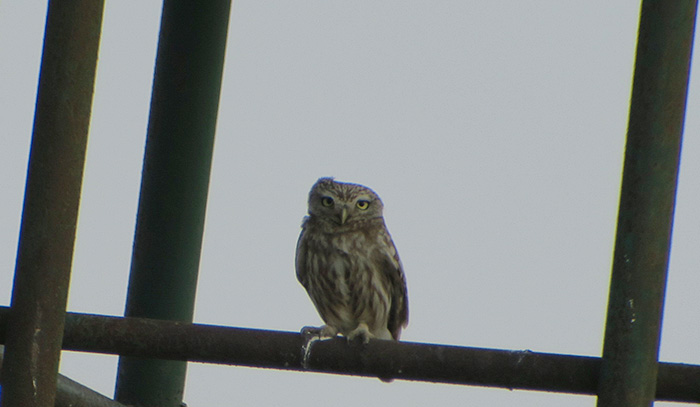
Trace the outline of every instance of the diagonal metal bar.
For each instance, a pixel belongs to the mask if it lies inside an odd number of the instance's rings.
[[[680,153],[697,4],[697,0],[643,0],[642,5],[623,176],[603,353],[603,361],[598,403],[599,407],[645,407],[651,404],[655,394],[658,354]]]
[[[114,401],[71,379],[58,373],[57,378],[57,385],[55,402],[54,407],[127,407],[124,405]],[[0,369],[2,369],[4,346],[0,344]],[[3,382],[0,376],[0,384]]]
[[[199,2],[184,0],[165,0],[163,7],[139,204],[125,316],[192,321],[217,116],[231,0]],[[186,363],[172,361],[122,357],[119,362],[115,399],[123,403],[146,406],[180,406],[184,390]]]
[[[59,374],[57,380],[57,387],[55,407],[127,407],[126,405],[117,402],[67,377],[63,375]]]
[[[4,383],[2,395],[2,406],[54,406],[56,384],[80,196],[103,11],[103,0],[84,0],[79,1],[50,1],[48,9],[34,123],[12,297],[11,328],[7,338],[3,371]]]
[[[596,395],[601,363],[601,358],[520,351],[499,350],[417,343],[374,340],[367,345],[349,344],[342,338],[314,342],[310,347],[308,338],[298,333],[239,328],[145,319],[111,317],[85,314],[67,313],[63,348],[69,350],[126,355],[134,357],[145,357],[301,371],[309,371],[373,377],[393,377],[398,379],[507,388]],[[660,400],[687,402],[700,402],[700,365],[660,363],[656,396]],[[0,306],[0,343],[5,338],[7,326],[7,308]]]

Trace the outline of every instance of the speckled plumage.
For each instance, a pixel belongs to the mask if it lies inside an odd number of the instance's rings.
[[[326,325],[322,329],[322,334],[327,336],[339,333],[351,339],[359,336],[366,342],[372,337],[399,340],[402,328],[408,324],[407,290],[402,266],[395,247],[383,220],[383,204],[379,197],[369,188],[355,184],[337,182],[330,178],[320,178],[309,193],[308,211],[310,215],[304,219],[296,253],[296,271],[298,280],[306,290]]]

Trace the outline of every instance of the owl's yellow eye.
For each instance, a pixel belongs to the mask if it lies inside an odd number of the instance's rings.
[[[357,208],[361,210],[366,210],[369,208],[370,202],[365,200],[358,200],[356,204]]]
[[[334,201],[333,198],[329,197],[322,197],[321,201],[323,206],[327,207],[331,207],[334,205]]]

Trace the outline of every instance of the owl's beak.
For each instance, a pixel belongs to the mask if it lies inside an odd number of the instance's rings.
[[[346,207],[344,207],[341,209],[340,218],[340,224],[343,225],[344,225],[348,217],[348,211]]]

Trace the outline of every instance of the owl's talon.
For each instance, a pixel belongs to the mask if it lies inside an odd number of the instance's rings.
[[[320,332],[321,330],[319,327],[305,326],[301,329],[300,334],[306,338],[307,337],[320,336]]]
[[[320,334],[321,338],[333,338],[337,336],[338,334],[338,330],[334,327],[327,325],[323,325],[320,329]]]
[[[319,339],[329,339],[337,336],[338,332],[336,328],[326,325],[324,325],[321,327],[306,326],[301,329],[300,333],[308,340],[312,337]]]
[[[302,366],[305,370],[309,368],[309,360],[312,347],[315,342],[334,338],[337,334],[337,329],[327,325],[320,327],[316,327],[306,326],[301,329],[300,333],[303,337],[304,341],[301,352],[302,358]]]
[[[311,352],[312,347],[315,342],[321,340],[321,336],[320,335],[321,329],[317,327],[304,326],[300,332],[302,336],[304,341],[302,345],[301,351],[302,363],[302,368],[306,370],[309,368],[309,360]]]
[[[360,323],[353,331],[348,334],[347,339],[350,342],[354,340],[355,338],[359,337],[362,339],[362,343],[367,344],[371,339],[375,337],[370,331],[368,327],[365,323]]]

